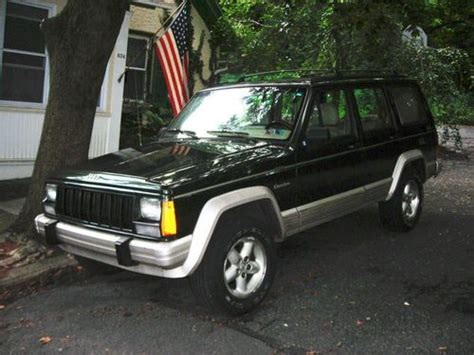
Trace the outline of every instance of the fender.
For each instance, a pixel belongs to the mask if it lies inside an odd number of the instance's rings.
[[[386,200],[387,201],[392,197],[395,192],[404,169],[407,164],[413,161],[421,159],[423,160],[424,168],[426,173],[426,160],[422,151],[418,149],[413,149],[415,150],[410,150],[405,152],[400,155],[396,163],[394,170],[392,174],[392,181]]]
[[[164,270],[165,276],[174,278],[185,277],[193,273],[199,265],[205,253],[214,232],[216,226],[223,213],[235,207],[241,206],[249,203],[261,200],[269,200],[272,204],[278,219],[281,235],[284,235],[285,229],[279,206],[272,191],[268,188],[264,186],[255,186],[232,191],[215,197],[209,200],[202,209],[192,235],[191,243],[188,255],[183,265],[173,269],[168,270]]]

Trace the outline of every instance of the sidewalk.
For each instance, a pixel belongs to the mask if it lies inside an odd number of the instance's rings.
[[[20,198],[16,199],[8,200],[4,201],[0,201],[0,210],[4,210],[3,211],[16,216],[20,213],[22,207],[25,202],[26,198]]]
[[[0,303],[3,298],[8,298],[7,294],[9,289],[18,288],[20,292],[23,287],[29,288],[33,284],[45,284],[49,282],[49,278],[60,273],[64,270],[75,267],[77,264],[73,258],[69,257],[64,253],[42,259],[36,262],[15,268],[7,268],[0,266],[0,290],[5,291],[0,293]],[[12,224],[19,213],[25,201],[25,198],[19,198],[0,202],[0,261],[8,256],[4,253],[7,253],[16,247],[15,243],[6,240],[8,234],[3,232]]]
[[[474,148],[474,126],[459,126],[460,135],[461,135],[463,142],[463,146],[465,147]]]
[[[25,198],[18,198],[16,199],[8,200],[4,201],[0,200],[0,244],[2,241],[2,232],[8,228],[14,221],[20,212],[23,205],[25,201]],[[0,254],[1,256],[1,251]]]
[[[460,125],[458,126],[460,135],[462,140],[463,149],[467,150],[471,150],[474,149],[474,126],[468,126]],[[454,143],[453,141],[449,141],[445,146],[450,148],[454,148]],[[442,127],[438,127],[438,130],[439,134],[442,130]]]

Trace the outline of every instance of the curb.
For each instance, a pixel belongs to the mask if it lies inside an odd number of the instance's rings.
[[[41,261],[26,265],[21,267],[9,269],[6,277],[0,279],[0,288],[8,288],[31,282],[38,281],[41,277],[53,272],[70,267],[76,266],[77,262],[73,259],[65,255],[60,255],[41,260]]]

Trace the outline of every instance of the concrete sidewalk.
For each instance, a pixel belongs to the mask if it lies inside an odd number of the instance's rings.
[[[459,129],[461,137],[463,141],[463,146],[466,147],[474,147],[474,126],[459,126]]]
[[[474,126],[468,126],[460,125],[458,126],[459,130],[459,133],[461,137],[463,146],[463,148],[467,150],[471,150],[474,149]],[[445,145],[446,147],[453,148],[454,146],[454,142],[452,141],[448,141]],[[443,127],[438,127],[438,133],[441,134],[442,130]]]
[[[75,267],[77,263],[72,257],[68,257],[66,253],[61,253],[55,255],[23,266],[10,268],[0,268],[0,289],[5,290],[32,283],[48,283],[48,278],[60,271]],[[6,201],[0,201],[0,261],[2,258],[2,246],[9,245],[11,246],[11,242],[7,241],[10,233],[2,233],[14,222],[25,202],[25,197]]]
[[[20,212],[25,202],[26,198],[17,198],[19,199],[15,199],[4,201],[0,201],[0,210],[2,210],[10,214],[17,216]]]
[[[25,202],[25,198],[16,199],[4,201],[0,201],[0,244],[3,240],[2,235],[2,231],[6,230],[14,221],[20,212]]]

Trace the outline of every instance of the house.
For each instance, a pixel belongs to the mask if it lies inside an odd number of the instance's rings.
[[[42,19],[58,14],[66,4],[67,0],[0,0],[0,180],[24,178],[31,176],[39,143],[48,95],[49,77],[48,58],[39,25]],[[118,150],[123,103],[144,100],[150,95],[166,97],[166,93],[158,75],[150,73],[150,69],[159,70],[150,53],[151,46],[151,37],[161,26],[167,17],[177,5],[175,0],[138,0],[133,2],[124,20],[108,65],[98,101],[89,154],[91,158]],[[195,49],[199,48],[203,65],[200,73],[195,76],[195,89],[200,89],[204,84],[201,79],[207,79],[211,74],[211,61],[210,28],[219,15],[219,8],[215,0],[199,0],[193,2],[191,14],[194,34],[193,45]]]

